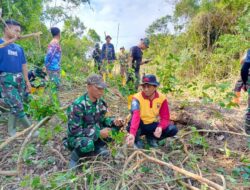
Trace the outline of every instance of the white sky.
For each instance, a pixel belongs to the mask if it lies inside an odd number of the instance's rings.
[[[104,33],[111,35],[113,44],[117,50],[123,45],[127,49],[134,45],[138,45],[140,38],[145,37],[145,30],[152,22],[161,17],[167,15],[172,15],[173,11],[173,5],[167,4],[165,0],[91,0],[91,8],[88,4],[79,7],[75,14],[81,19],[87,28],[91,28],[95,30],[101,37],[102,42],[104,42]],[[118,24],[120,24],[118,43],[117,42],[117,38]]]

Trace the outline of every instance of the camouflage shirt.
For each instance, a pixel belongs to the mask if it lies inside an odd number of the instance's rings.
[[[120,65],[125,66],[129,65],[128,64],[128,60],[129,56],[128,53],[120,53],[118,58],[119,60]]]
[[[94,135],[95,141],[100,135],[100,129],[107,127],[111,127],[113,123],[113,119],[110,118],[105,116],[107,112],[107,106],[104,100],[99,98],[96,102],[92,102],[89,97],[87,93],[82,96],[76,99],[70,107],[69,107],[67,111],[68,117],[68,136],[71,137],[93,137]]]

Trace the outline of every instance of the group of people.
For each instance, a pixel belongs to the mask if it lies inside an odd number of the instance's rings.
[[[158,141],[176,135],[178,131],[177,127],[170,121],[170,113],[167,99],[164,94],[160,93],[157,89],[160,84],[157,80],[156,76],[151,74],[144,75],[140,81],[140,66],[148,62],[148,60],[142,60],[143,51],[149,47],[149,40],[143,37],[138,45],[131,48],[129,55],[126,55],[124,47],[120,48],[121,52],[119,56],[121,67],[121,74],[125,76],[129,66],[133,71],[137,80],[134,82],[136,90],[140,84],[142,90],[133,95],[130,111],[131,115],[131,119],[126,127],[128,134],[126,138],[126,145],[138,148],[144,148],[144,143],[141,137],[144,136],[148,144],[152,147],[158,147]],[[64,138],[63,143],[71,152],[69,167],[73,168],[77,166],[81,157],[95,155],[99,154],[104,156],[109,154],[106,144],[110,139],[110,131],[117,131],[124,124],[123,120],[119,118],[107,117],[108,108],[107,103],[103,99],[104,89],[108,86],[100,74],[92,74],[86,79],[87,87],[86,92],[72,103],[67,110],[68,120],[68,124],[67,137]],[[18,39],[21,32],[21,25],[17,22],[13,20],[6,20],[4,27],[4,35],[0,40],[0,44],[5,44],[0,50],[0,94],[6,105],[10,108],[10,112],[8,122],[8,132],[12,137],[16,132],[16,123],[18,119],[25,127],[29,127],[31,123],[24,111],[23,104],[23,96],[25,91],[29,92],[31,88],[25,55],[24,51],[21,46],[14,43],[5,43],[14,39]],[[53,38],[48,47],[47,53],[45,57],[43,72],[47,73],[50,79],[55,85],[55,89],[58,90],[60,86],[61,57],[60,36],[60,31],[57,27],[52,27],[51,32]],[[114,46],[110,43],[111,37],[106,35],[106,41],[101,50],[96,50],[100,47],[97,46],[93,54],[97,69],[100,70],[104,67],[111,70],[113,62],[116,58],[115,55]],[[241,73],[243,85],[247,85],[248,75],[248,71],[250,67],[250,50],[248,50],[242,68]],[[246,132],[250,134],[250,90],[248,90],[249,96],[247,117],[246,118]],[[127,74],[127,82],[132,81],[134,78]]]
[[[119,117],[115,119],[112,117],[107,117],[105,116],[108,110],[108,107],[106,103],[102,98],[105,88],[107,88],[107,84],[103,80],[102,75],[94,74],[87,78],[87,93],[76,99],[68,109],[67,113],[68,115],[68,125],[67,136],[64,140],[65,145],[71,152],[69,167],[72,168],[77,167],[80,157],[90,156],[99,154],[104,156],[109,154],[106,144],[110,139],[110,132],[113,130],[117,131],[123,125],[123,121]],[[170,121],[170,114],[168,104],[166,97],[157,90],[159,83],[154,75],[144,75],[140,84],[142,87],[142,91],[137,93],[133,96],[133,100],[131,104],[131,120],[127,127],[128,135],[126,139],[126,144],[129,146],[133,146],[136,148],[144,148],[144,144],[141,136],[145,135],[148,145],[155,148],[158,147],[158,141],[176,135],[178,131],[177,127]]]
[[[123,79],[123,85],[130,83],[134,84],[135,90],[137,90],[139,85],[140,77],[140,66],[149,62],[151,60],[143,60],[143,50],[147,49],[149,46],[150,42],[148,38],[142,38],[139,43],[139,44],[130,48],[130,52],[128,53],[126,52],[124,47],[123,46],[120,48],[120,52],[118,56],[118,59],[120,67],[120,74]],[[103,44],[102,49],[100,49],[100,47],[99,43],[95,43],[95,48],[92,54],[92,56],[94,60],[96,69],[98,70],[101,75],[105,73],[106,72],[110,73],[114,66],[114,62],[116,59],[115,53],[114,46],[111,42],[112,38],[108,35],[105,39],[106,39],[106,43]],[[132,69],[132,73],[128,72],[130,67]]]
[[[44,69],[36,69],[29,72],[28,71],[27,63],[24,51],[22,47],[14,42],[20,38],[21,32],[21,24],[14,20],[6,20],[4,24],[3,32],[3,36],[0,40],[0,44],[3,46],[0,49],[0,96],[1,100],[10,110],[8,118],[8,134],[11,136],[15,135],[17,122],[18,121],[25,127],[29,127],[31,124],[31,122],[24,111],[24,100],[25,94],[31,91],[32,86],[30,81],[34,81],[35,78],[40,76],[44,78],[47,73],[49,78],[54,84],[56,90],[58,90],[60,83],[60,73],[61,65],[60,67],[61,55],[61,48],[59,43],[60,39],[60,29],[55,27],[51,28],[52,40],[49,45],[47,53],[45,57]]]
[[[31,123],[24,111],[23,99],[25,92],[30,92],[31,86],[30,81],[39,76],[44,77],[49,76],[49,80],[55,84],[55,89],[58,90],[60,86],[61,55],[60,38],[60,32],[59,28],[53,27],[51,29],[52,39],[48,46],[47,55],[46,53],[43,69],[34,69],[28,73],[27,63],[23,47],[13,42],[19,39],[21,32],[21,26],[16,20],[6,20],[3,31],[4,35],[0,40],[1,47],[0,50],[0,89],[1,99],[10,109],[8,124],[8,134],[12,136],[16,134],[16,124],[18,119],[22,123],[24,127],[29,127]],[[72,168],[77,165],[80,157],[85,156],[98,154],[105,155],[109,153],[106,146],[106,142],[110,140],[110,131],[114,130],[117,131],[123,124],[123,120],[105,116],[108,111],[107,103],[102,98],[104,90],[107,86],[101,75],[93,74],[87,78],[87,92],[75,100],[67,110],[68,120],[68,125],[67,136],[62,143],[71,151],[71,155],[69,167]],[[159,83],[154,75],[145,75],[142,79],[142,91],[134,95],[131,107],[131,111],[132,117],[127,128],[129,134],[126,139],[127,145],[143,149],[144,146],[140,136],[145,135],[148,143],[153,147],[157,147],[157,141],[175,135],[178,131],[175,125],[170,122],[168,104],[164,95],[157,91]],[[139,45],[131,48],[130,57],[121,55],[122,65],[122,74],[126,73],[128,59],[131,59],[131,65],[138,79],[137,83],[139,84],[139,75],[140,65],[143,64],[141,51],[149,47],[149,40],[145,38],[141,40]],[[108,68],[112,68],[112,62],[115,58],[114,46],[110,43],[111,37],[106,36],[107,43],[103,45],[102,52],[100,58],[102,61],[101,67],[108,63]],[[125,49],[121,48],[123,54]]]

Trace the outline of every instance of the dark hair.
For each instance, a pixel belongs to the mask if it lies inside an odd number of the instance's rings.
[[[18,22],[12,19],[8,20],[5,21],[6,25],[5,24],[4,27],[5,29],[7,24],[8,25],[12,25],[21,27],[21,24]]]
[[[53,37],[58,36],[56,35],[60,34],[60,29],[56,27],[53,27],[49,30],[51,30],[51,33]]]
[[[109,39],[107,38],[112,39],[110,35],[107,35],[105,38],[105,40]]]

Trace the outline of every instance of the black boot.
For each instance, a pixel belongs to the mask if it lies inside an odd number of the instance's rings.
[[[134,147],[136,149],[143,149],[144,148],[144,144],[140,137],[136,137]]]
[[[154,137],[150,136],[146,136],[147,142],[148,143],[150,147],[157,148],[159,146],[156,139]]]
[[[93,153],[94,156],[99,155],[99,156],[108,157],[110,154],[110,152],[107,148],[106,142],[105,142],[99,138],[95,143],[95,149]],[[109,140],[107,139],[106,139],[107,141]]]
[[[69,165],[69,169],[75,169],[77,166],[79,161],[79,157],[75,150],[71,152],[71,155]]]

